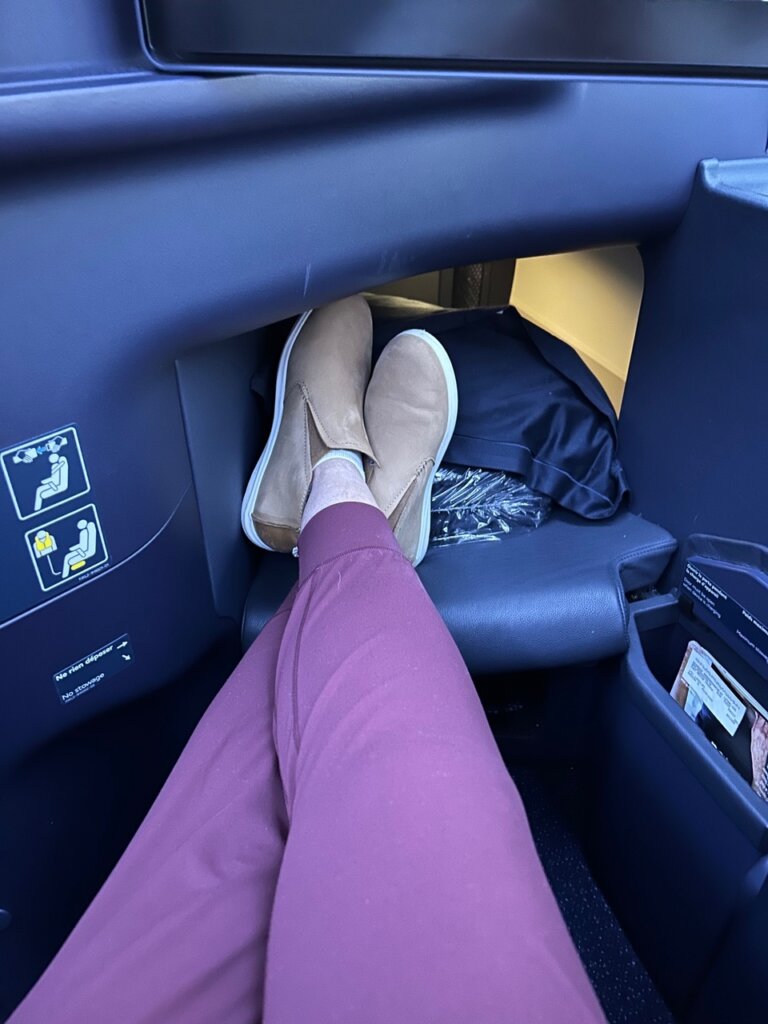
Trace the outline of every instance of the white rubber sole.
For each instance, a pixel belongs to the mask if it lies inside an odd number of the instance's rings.
[[[284,405],[288,362],[294,345],[303,327],[313,310],[308,310],[298,318],[283,348],[278,368],[275,397],[275,410],[271,430],[265,447],[250,477],[241,507],[241,526],[248,539],[263,550],[274,550],[261,540],[253,524],[252,515],[266,468],[273,452],[282,421]]]
[[[448,393],[448,419],[445,432],[440,444],[433,466],[428,477],[422,501],[420,535],[412,565],[417,566],[423,559],[428,549],[431,529],[431,497],[435,474],[439,468],[454,432],[458,413],[458,389],[454,370],[448,354],[438,339],[428,332],[420,329],[412,329],[400,332],[396,337],[404,335],[414,335],[422,339],[430,346],[437,357],[444,374]]]

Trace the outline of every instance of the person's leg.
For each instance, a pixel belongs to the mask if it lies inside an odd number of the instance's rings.
[[[261,1019],[266,938],[275,884],[283,852],[286,816],[273,742],[273,708],[276,661],[290,606],[290,598],[258,638],[206,712],[146,818],[120,861],[46,972],[12,1016],[11,1024],[103,1024],[253,1024]]]
[[[282,640],[277,670],[275,735],[290,824],[270,925],[265,994],[265,1024],[392,1024],[512,1024],[577,1024],[604,1020],[538,860],[522,804],[502,761],[461,656],[408,561],[404,558],[382,513],[364,503],[332,504],[340,490],[327,477],[343,470],[331,467],[315,481],[299,541],[300,583]]]
[[[313,471],[312,486],[302,516],[301,525],[302,531],[315,515],[332,505],[346,503],[358,503],[378,507],[362,474],[362,470],[357,470],[353,464],[344,458],[335,458],[331,457],[317,466]]]

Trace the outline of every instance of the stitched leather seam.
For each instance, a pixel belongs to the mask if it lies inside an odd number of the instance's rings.
[[[300,385],[305,401],[304,411],[305,417],[304,442],[304,464],[305,474],[308,470],[308,477],[303,497],[300,506],[299,517],[299,529],[311,488],[312,473],[311,466],[311,458],[308,415],[308,403],[303,385]]]
[[[325,423],[318,413],[309,395],[309,391],[304,382],[299,382],[299,386],[301,390],[307,405],[319,428],[319,432],[327,437],[331,448],[346,448],[352,443],[351,439],[344,441],[334,437],[327,428]],[[326,443],[323,436],[324,443]]]
[[[384,513],[388,518],[405,495],[408,490],[414,483],[423,469],[433,460],[429,458],[425,458],[414,470],[401,490],[395,494],[394,498],[390,499],[385,506]]]
[[[255,524],[282,529],[286,529],[296,531],[298,531],[300,522],[276,522],[265,518],[261,517],[257,520],[253,520]]]

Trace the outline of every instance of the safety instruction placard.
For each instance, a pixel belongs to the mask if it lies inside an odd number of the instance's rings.
[[[95,505],[91,504],[50,520],[40,523],[25,533],[25,540],[35,571],[40,588],[45,591],[76,581],[108,561],[108,554]]]
[[[702,571],[701,567],[687,561],[682,580],[682,589],[717,622],[716,630],[722,633],[730,646],[737,648],[743,645],[746,649],[741,652],[743,657],[765,676],[768,665],[768,627],[754,614],[727,593]]]
[[[129,636],[124,634],[116,639],[54,674],[53,679],[59,698],[63,704],[67,704],[94,688],[105,679],[131,666],[134,660],[134,652]]]
[[[0,452],[0,464],[17,518],[24,520],[40,515],[67,502],[87,494],[91,489],[76,427],[71,425]]]
[[[681,669],[680,677],[687,687],[721,724],[731,736],[735,734],[746,712],[746,705],[738,699],[726,680],[731,680],[735,683],[722,666],[717,663],[705,649],[691,642],[687,657]]]

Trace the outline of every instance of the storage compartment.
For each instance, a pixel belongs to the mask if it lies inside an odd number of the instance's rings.
[[[637,604],[631,613],[628,652],[616,671],[614,685],[607,687],[596,738],[595,813],[592,831],[595,863],[599,878],[634,944],[669,1003],[682,1018],[703,1021],[751,1021],[755,1001],[744,1000],[745,990],[737,971],[724,972],[719,990],[731,990],[727,1017],[700,1001],[705,983],[717,970],[723,951],[742,927],[741,918],[755,896],[754,876],[748,877],[765,849],[768,836],[768,807],[671,697],[670,691],[689,641],[696,638],[719,657],[714,640],[684,618],[675,599],[659,598]]]

